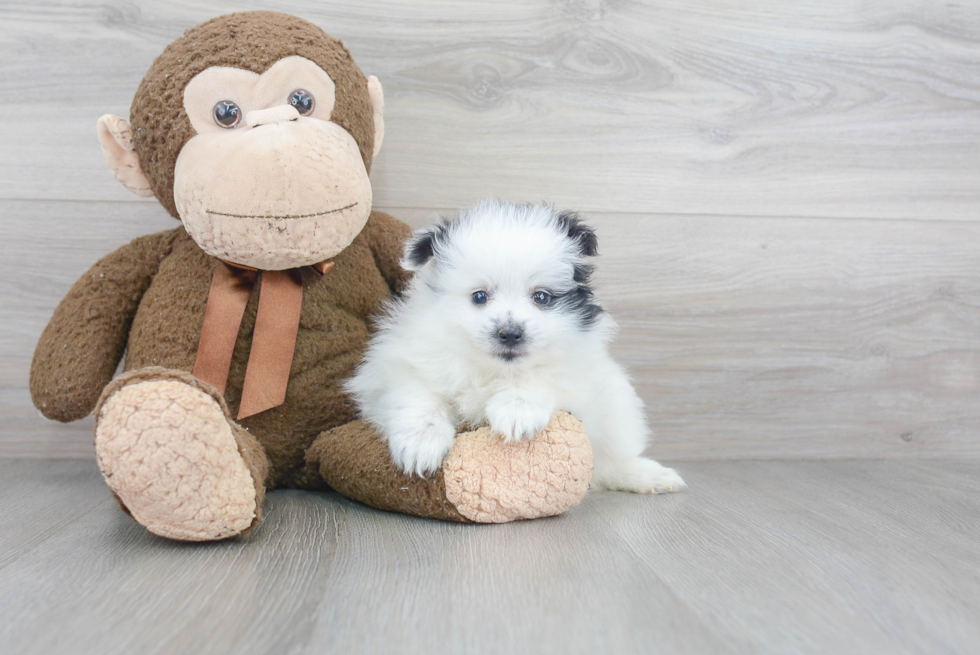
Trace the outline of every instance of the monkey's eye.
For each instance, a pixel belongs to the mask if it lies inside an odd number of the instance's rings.
[[[534,303],[540,306],[545,306],[549,304],[552,300],[552,295],[545,291],[537,291],[532,295],[532,299]]]
[[[241,121],[242,113],[238,105],[231,101],[225,100],[217,103],[213,109],[213,117],[216,124],[223,128],[230,129],[236,127]]]
[[[478,305],[483,305],[487,303],[489,299],[489,294],[485,291],[479,290],[475,292],[471,296],[473,304]]]
[[[308,116],[313,112],[315,105],[315,100],[311,94],[304,89],[297,89],[291,93],[288,99],[289,104],[295,108],[301,116]]]

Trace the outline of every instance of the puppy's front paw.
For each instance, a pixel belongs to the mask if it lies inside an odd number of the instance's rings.
[[[388,441],[392,459],[398,468],[408,474],[415,474],[421,477],[425,477],[437,471],[451,448],[456,434],[456,428],[450,422],[434,421],[412,429],[400,431],[389,436]]]
[[[486,407],[486,415],[492,432],[502,435],[506,442],[532,438],[544,429],[551,419],[552,413],[550,409],[538,406],[518,397],[503,397],[499,395],[491,398]]]

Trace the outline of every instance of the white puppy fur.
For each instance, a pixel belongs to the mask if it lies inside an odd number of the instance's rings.
[[[592,487],[650,493],[670,492],[686,486],[677,472],[641,456],[650,438],[642,404],[623,369],[609,356],[608,345],[617,328],[613,320],[596,302],[589,284],[592,268],[585,261],[596,254],[596,235],[571,212],[558,213],[550,207],[489,201],[462,211],[458,217],[417,231],[406,245],[403,267],[416,273],[405,296],[389,306],[355,376],[346,383],[364,418],[378,428],[388,442],[394,462],[406,472],[424,476],[437,471],[451,447],[460,424],[487,425],[507,441],[530,439],[545,427],[557,410],[566,410],[581,420],[593,446],[595,466]]]

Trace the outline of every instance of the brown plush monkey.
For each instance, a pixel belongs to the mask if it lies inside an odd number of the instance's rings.
[[[358,362],[371,329],[370,318],[408,280],[398,261],[409,228],[389,215],[373,211],[369,169],[384,134],[382,89],[376,77],[365,78],[343,45],[303,19],[268,11],[221,16],[187,31],[152,64],[133,101],[130,124],[114,115],[99,119],[99,140],[116,178],[137,194],[156,197],[184,226],[138,239],[102,259],[72,287],[40,338],[32,365],[31,390],[35,405],[48,417],[69,422],[96,411],[96,455],[106,480],[124,510],[154,533],[175,539],[216,540],[245,533],[260,521],[266,488],[333,489],[375,507],[455,521],[498,522],[557,514],[578,503],[588,487],[592,454],[579,422],[561,414],[532,442],[506,445],[485,428],[459,435],[441,471],[428,480],[402,474],[392,465],[385,442],[360,420],[339,386]],[[125,353],[125,373],[111,379]]]

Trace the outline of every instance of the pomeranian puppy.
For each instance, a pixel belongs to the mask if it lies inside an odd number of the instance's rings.
[[[686,486],[675,471],[641,455],[650,440],[642,403],[623,369],[609,356],[608,345],[617,327],[595,298],[590,283],[593,267],[586,261],[597,254],[597,235],[572,212],[556,212],[552,207],[488,201],[464,210],[455,218],[416,231],[406,245],[402,266],[415,273],[406,295],[390,304],[358,370],[345,385],[366,420],[375,426],[388,442],[393,460],[403,471],[425,476],[437,470],[453,444],[459,424],[488,425],[506,441],[532,439],[562,409],[582,421],[594,451],[593,487],[645,493],[671,492]]]

